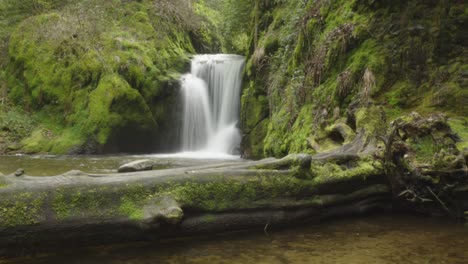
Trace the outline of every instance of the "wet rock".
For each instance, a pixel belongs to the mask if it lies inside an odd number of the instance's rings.
[[[135,161],[125,164],[120,167],[119,166],[118,172],[121,173],[131,172],[144,171],[152,170],[153,168],[154,162],[146,159],[144,160],[139,160]]]
[[[180,206],[172,197],[168,196],[164,196],[150,201],[147,205],[143,207],[143,218],[145,219],[143,225],[148,228],[152,227],[157,226],[162,222],[174,225],[180,223],[184,217],[184,213]]]
[[[23,175],[24,175],[25,172],[24,169],[21,168],[19,169],[16,171],[15,171],[14,175],[17,177],[19,177]]]

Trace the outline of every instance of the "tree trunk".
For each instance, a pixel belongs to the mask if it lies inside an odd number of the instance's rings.
[[[339,157],[316,158],[306,155],[294,155],[280,160],[270,159],[254,162],[241,162],[237,164],[227,164],[110,175],[93,175],[75,171],[54,177],[3,176],[0,185],[0,254],[18,254],[25,248],[62,246],[64,242],[89,245],[113,242],[131,241],[209,233],[252,228],[274,227],[302,222],[314,222],[328,217],[349,214],[359,214],[374,208],[388,207],[391,203],[391,193],[379,164],[353,162],[348,164]],[[340,159],[348,169],[340,171],[335,163]],[[330,166],[336,166],[326,174]]]

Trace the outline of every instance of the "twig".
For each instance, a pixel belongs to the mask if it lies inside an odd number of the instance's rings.
[[[453,216],[452,212],[449,209],[441,199],[439,199],[439,197],[433,192],[429,186],[426,186],[429,191],[437,200],[450,215]]]
[[[269,219],[264,228],[264,232],[268,237],[269,235],[269,234],[267,230],[269,226],[270,223],[270,219]]]

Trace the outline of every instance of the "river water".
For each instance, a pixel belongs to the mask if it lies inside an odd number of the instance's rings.
[[[188,167],[201,165],[231,162],[240,162],[241,160],[238,156],[234,156],[217,153],[198,153],[186,153],[162,155],[124,155],[102,156],[64,156],[42,155],[26,156],[28,155],[12,156],[0,156],[0,172],[6,175],[14,172],[20,168],[24,169],[27,175],[34,176],[51,176],[61,174],[71,170],[80,170],[89,173],[104,174],[117,173],[118,168],[122,165],[136,160],[147,159],[153,160],[155,164],[154,169],[163,169],[183,167]]]
[[[176,263],[237,263],[241,264],[252,263],[341,263],[345,264],[354,263],[444,263],[465,264],[468,259],[468,228],[462,224],[449,222],[445,220],[406,215],[396,215],[373,215],[356,218],[350,218],[281,230],[271,230],[266,233],[261,230],[218,236],[169,241],[162,243],[141,243],[76,250],[66,250],[46,255],[5,261],[5,263],[50,263],[131,264]]]
[[[332,220],[280,230],[257,230],[213,236],[171,240],[162,242],[138,243],[80,249],[62,249],[46,254],[40,254],[33,257],[17,259],[0,259],[0,263],[79,263],[102,264],[192,263],[377,263],[468,263],[468,227],[462,223],[452,222],[445,219],[438,219],[402,214],[374,214],[361,217]],[[0,156],[0,171],[6,174],[14,172],[19,167],[25,169],[28,174],[40,176],[58,174],[73,169],[79,168],[85,172],[102,173],[115,172],[116,168],[123,163],[143,158],[157,159],[162,168],[190,166],[216,162],[221,160],[184,158],[175,156],[122,156],[92,157],[17,156],[13,157]],[[239,158],[227,157],[221,162],[239,162]]]

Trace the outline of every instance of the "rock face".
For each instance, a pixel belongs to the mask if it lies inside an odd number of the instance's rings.
[[[353,134],[349,127],[357,132],[355,109],[372,103],[383,107],[389,121],[406,114],[412,109],[419,109],[423,112],[450,112],[451,116],[463,120],[468,116],[468,99],[466,69],[464,62],[468,49],[464,43],[467,19],[466,6],[462,1],[441,1],[432,3],[425,1],[352,1],[345,0],[323,1],[267,1],[253,11],[256,22],[252,23],[251,35],[255,42],[250,44],[247,54],[245,85],[242,98],[241,127],[244,133],[243,144],[245,157],[281,157],[291,153],[319,153],[338,148],[345,144]],[[424,13],[440,17],[441,21],[416,15]],[[386,119],[378,118],[376,122],[386,123]],[[467,132],[468,126],[466,121],[462,125]]]
[[[150,160],[145,159],[143,160],[139,160],[128,163],[121,166],[118,170],[119,173],[133,172],[144,171],[152,170],[153,168],[154,162]]]
[[[69,154],[136,153],[170,150],[170,143],[178,137],[173,128],[177,116],[179,75],[186,71],[190,64],[189,56],[197,52],[193,43],[206,47],[206,51],[211,53],[220,46],[211,44],[219,39],[209,29],[210,22],[197,24],[192,20],[204,19],[204,15],[184,0],[174,0],[162,5],[147,1],[126,1],[117,4],[111,1],[47,1],[46,8],[39,8],[31,2],[20,6],[14,1],[1,1],[0,8],[4,14],[0,18],[0,25],[9,24],[0,30],[0,97],[6,99],[11,108],[0,109],[10,113],[16,108],[24,108],[29,113],[25,116],[30,124],[33,120],[37,123],[24,133],[9,133],[19,138],[10,139],[2,137],[8,141],[0,144],[0,150],[5,152]],[[19,115],[13,115],[11,131],[24,125],[17,125]],[[14,146],[10,140],[22,143]],[[203,35],[199,33],[203,24]]]

